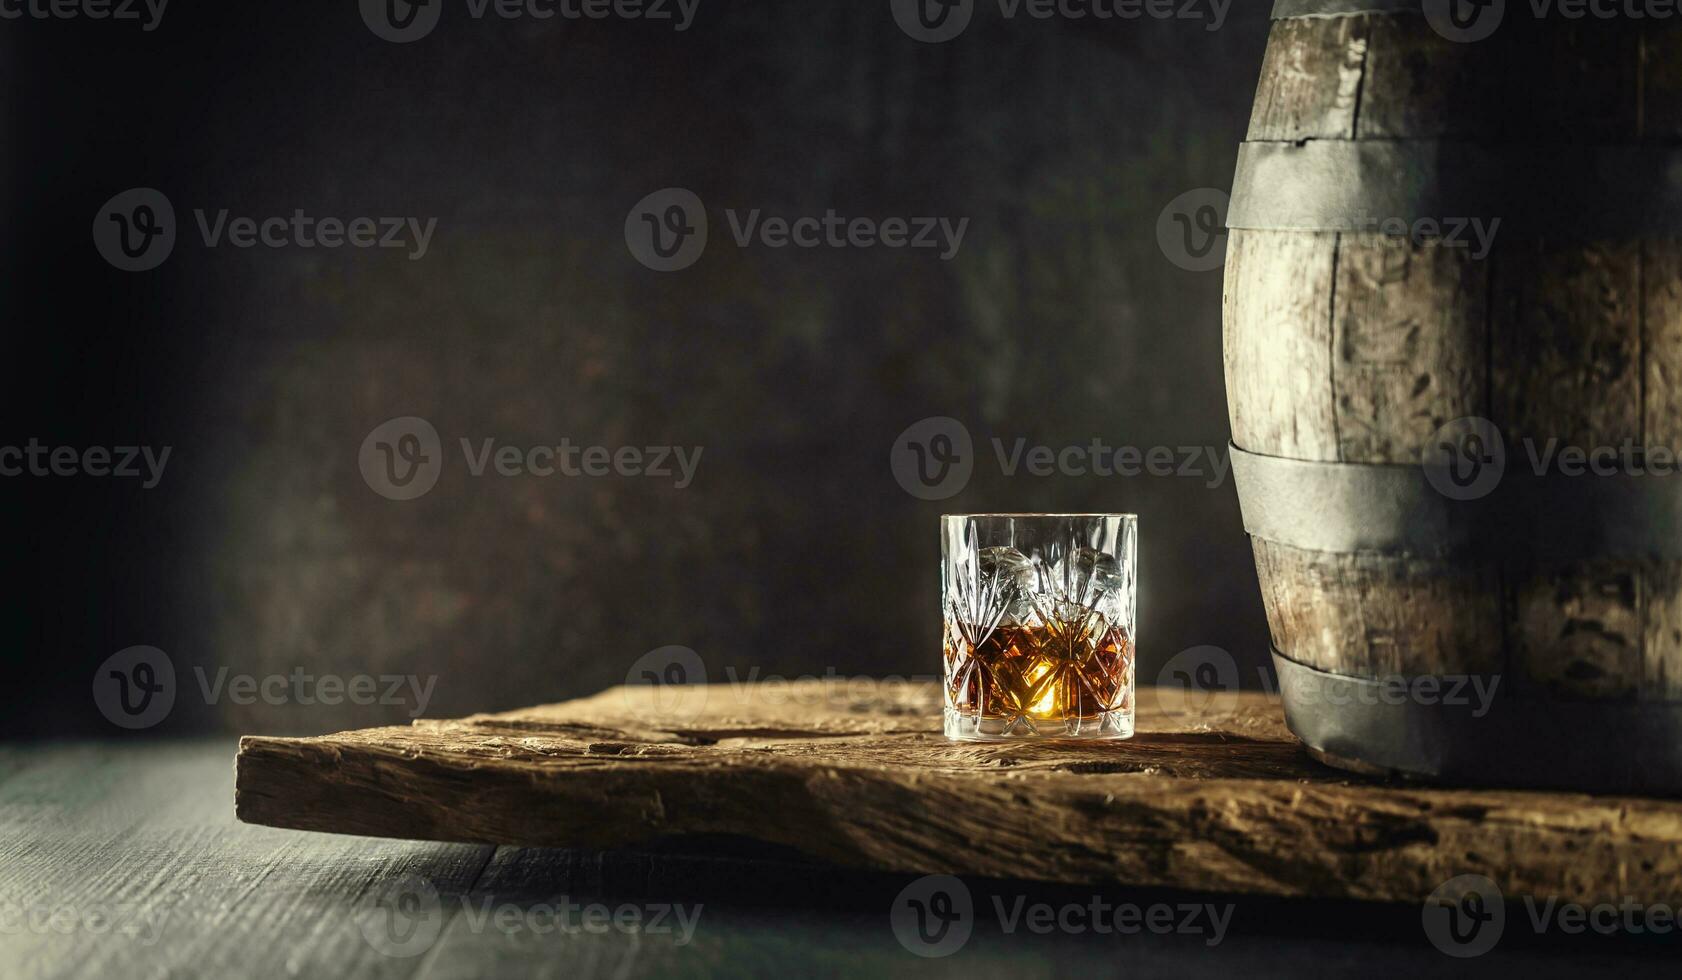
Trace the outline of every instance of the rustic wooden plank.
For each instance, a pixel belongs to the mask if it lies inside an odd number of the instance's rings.
[[[501,847],[469,884],[438,852],[480,854],[484,849],[300,834],[234,824],[227,804],[229,743],[220,740],[187,744],[142,741],[98,746],[41,746],[12,749],[29,784],[4,798],[0,836],[7,858],[76,839],[114,864],[84,861],[29,888],[33,902],[91,910],[111,895],[156,894],[173,903],[159,942],[151,946],[81,932],[46,945],[30,934],[0,933],[0,976],[32,979],[82,976],[320,978],[363,976],[433,980],[491,976],[648,977],[908,975],[965,979],[1105,975],[1116,970],[1150,976],[1234,971],[1264,961],[1274,976],[1302,976],[1344,959],[1368,961],[1381,950],[1383,967],[1362,966],[1363,976],[1417,976],[1441,969],[1442,955],[1420,940],[1418,907],[1173,893],[970,878],[963,883],[974,907],[974,935],[956,955],[931,961],[915,957],[895,939],[888,913],[909,877],[850,871],[800,860],[749,842],[717,841],[705,849],[606,853]],[[1218,945],[1207,934],[1033,933],[996,911],[1022,903],[1085,908],[1098,899],[1110,904],[1213,903],[1227,909],[1229,928]],[[379,956],[363,935],[357,913],[361,898],[412,873],[440,889],[438,936],[412,957]],[[1537,977],[1580,977],[1585,969],[1633,977],[1675,972],[1672,961],[1599,940],[1567,960],[1555,946],[1527,945],[1514,908],[1500,946],[1477,962]],[[685,904],[696,926],[687,945],[671,934],[623,929],[549,929],[548,911],[566,901],[614,910]],[[184,828],[207,830],[197,851],[173,843]],[[113,807],[112,799],[138,795],[137,806]],[[81,815],[88,806],[103,816],[95,827]]]
[[[1355,780],[1311,763],[1277,722],[1277,701],[1254,693],[1223,700],[1221,726],[1191,715],[1168,719],[1153,711],[1154,691],[1141,696],[1141,736],[1126,743],[952,743],[941,737],[936,712],[884,714],[886,700],[870,692],[826,693],[799,683],[775,704],[732,704],[733,694],[709,688],[616,689],[582,702],[473,718],[304,739],[245,738],[239,756],[237,806],[241,819],[303,829],[608,849],[700,834],[746,837],[845,867],[1262,894],[1415,901],[1474,861],[1511,895],[1554,895],[1582,900],[1634,894],[1650,900],[1682,896],[1682,803],[1566,794],[1435,789]],[[920,684],[931,710],[938,689]],[[824,719],[851,726],[836,734]]]
[[[1369,18],[1338,18],[1329,20],[1296,19],[1275,22],[1265,56],[1249,128],[1249,140],[1348,139],[1355,133],[1355,113],[1366,52]]]
[[[1304,459],[1337,460],[1338,442],[1332,385],[1331,300],[1338,235],[1234,230],[1230,233],[1224,297],[1224,358],[1229,410],[1235,443],[1249,451]]]
[[[1419,243],[1377,235],[1344,235],[1339,246],[1334,319],[1334,372],[1340,454],[1345,462],[1415,463],[1438,428],[1453,419],[1486,413],[1488,262],[1477,259],[1471,248],[1432,242]]]
[[[1253,543],[1273,644],[1292,659],[1331,672],[1375,676],[1500,673],[1504,666],[1498,580],[1493,571],[1409,557],[1374,553],[1334,553],[1309,551],[1254,538]]]
[[[445,889],[466,889],[492,853],[490,847],[300,836],[235,823],[226,804],[232,777],[225,762],[229,742],[127,746],[108,744],[53,746],[27,751],[27,764],[0,785],[0,904],[58,915],[56,927],[23,927],[0,938],[0,974],[15,980],[68,976],[409,977],[416,964],[382,955],[366,942],[349,914],[367,886],[407,872],[422,873]]]

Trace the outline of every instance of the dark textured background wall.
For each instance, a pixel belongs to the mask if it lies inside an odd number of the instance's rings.
[[[8,521],[5,656],[19,685],[4,726],[16,734],[109,730],[87,694],[95,665],[134,643],[168,651],[183,692],[162,733],[204,727],[303,732],[405,719],[405,706],[206,705],[192,671],[437,674],[432,716],[578,696],[616,682],[650,648],[677,643],[699,651],[710,674],[931,673],[938,669],[938,513],[971,510],[1132,510],[1142,515],[1141,679],[1181,648],[1212,643],[1233,651],[1252,685],[1265,658],[1266,630],[1233,490],[1198,479],[1004,476],[992,461],[991,438],[1050,445],[1225,445],[1218,272],[1185,272],[1157,244],[1157,215],[1183,191],[1229,185],[1266,36],[1265,3],[1234,11],[1219,32],[1198,21],[1005,21],[986,3],[965,35],[941,46],[910,40],[881,0],[703,1],[688,32],[636,21],[471,21],[458,3],[423,42],[390,45],[369,33],[352,3],[220,4],[175,0],[158,30],[53,21],[4,24],[7,315],[12,365],[1,444],[173,446],[161,485],[77,477],[0,480]],[[818,216],[831,207],[844,214],[969,217],[963,248],[952,261],[903,250],[736,248],[723,209]],[[205,248],[192,211],[438,218],[425,259],[385,251]],[[695,480],[469,477],[456,442],[463,437],[509,443],[704,446]],[[150,273],[117,272],[92,247],[89,221],[110,196],[136,185],[159,188],[175,204],[182,236],[168,262]],[[622,229],[633,202],[669,185],[694,190],[712,213],[711,245],[692,269],[657,274],[631,258]],[[434,423],[450,459],[434,491],[409,503],[376,496],[358,472],[358,448],[375,424],[410,414]],[[964,493],[937,504],[907,495],[887,466],[895,435],[936,414],[963,420],[983,454]]]

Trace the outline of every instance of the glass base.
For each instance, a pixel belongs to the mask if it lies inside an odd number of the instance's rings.
[[[1131,738],[1134,734],[1134,720],[1132,711],[1117,710],[1086,718],[1040,719],[1024,716],[1011,718],[983,716],[946,707],[944,711],[944,733],[948,739],[968,741],[1008,741],[1026,739],[1114,740]]]

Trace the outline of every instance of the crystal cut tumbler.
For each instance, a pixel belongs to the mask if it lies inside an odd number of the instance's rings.
[[[942,587],[944,630],[944,731],[950,739],[993,740],[1041,737],[1100,739],[1131,737],[1134,729],[1137,517],[1123,514],[1089,515],[947,515],[942,518]]]

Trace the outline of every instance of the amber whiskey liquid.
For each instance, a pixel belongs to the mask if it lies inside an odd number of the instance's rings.
[[[977,641],[968,640],[982,632],[965,623],[947,629],[945,647],[948,706],[966,714],[1007,723],[1023,720],[1044,733],[1055,734],[1068,721],[1094,720],[1115,711],[1132,712],[1134,646],[1125,628],[1109,625],[1100,614],[1080,610],[1042,625],[999,625]]]

